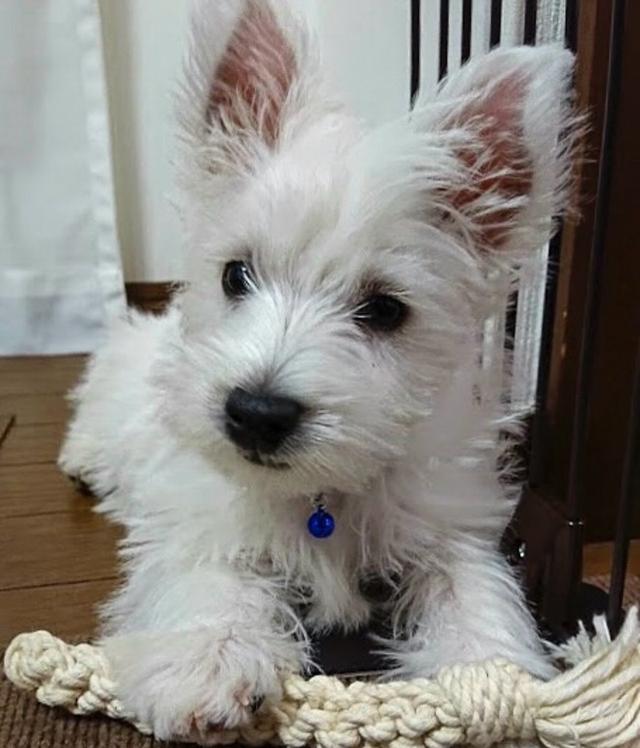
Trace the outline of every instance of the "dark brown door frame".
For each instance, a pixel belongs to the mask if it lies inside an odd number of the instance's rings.
[[[640,210],[635,184],[640,168],[640,141],[636,135],[639,125],[640,5],[629,0],[582,0],[577,6],[576,36],[578,57],[576,84],[578,106],[589,115],[589,128],[576,169],[577,201],[581,219],[565,221],[554,287],[554,310],[548,332],[550,336],[546,370],[542,372],[539,405],[532,429],[532,453],[530,478],[518,516],[517,529],[526,544],[526,574],[531,596],[552,628],[560,629],[576,616],[583,538],[601,539],[613,537],[627,428],[626,415],[630,407],[636,344],[640,331],[640,254],[632,238],[640,235]]]

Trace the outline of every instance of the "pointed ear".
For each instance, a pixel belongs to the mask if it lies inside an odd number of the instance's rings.
[[[187,64],[186,81],[179,103],[178,114],[186,137],[208,161],[207,169],[212,172],[248,168],[260,150],[275,148],[281,135],[286,110],[295,94],[305,60],[306,47],[303,27],[272,0],[198,0],[193,4],[192,25],[192,40]]]
[[[418,102],[416,118],[420,128],[441,138],[449,160],[448,174],[434,197],[441,218],[447,226],[465,235],[477,250],[486,252],[511,250],[521,252],[542,246],[551,233],[554,217],[566,208],[571,172],[571,154],[576,136],[576,122],[571,109],[570,89],[573,60],[571,53],[555,46],[498,50],[470,63],[446,82],[432,102]]]

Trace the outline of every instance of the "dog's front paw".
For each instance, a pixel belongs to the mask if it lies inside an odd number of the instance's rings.
[[[501,642],[489,637],[485,639],[478,636],[474,638],[451,631],[442,636],[429,638],[422,641],[415,639],[408,646],[401,648],[397,656],[400,669],[403,673],[412,677],[431,677],[444,667],[467,663],[477,663],[497,658],[511,661],[538,678],[546,680],[554,676],[556,672],[551,660],[540,645],[533,639],[529,642]]]
[[[269,638],[229,627],[222,629],[204,627],[196,630],[164,634],[138,634],[112,638],[105,641],[107,655],[112,664],[119,695],[127,710],[139,720],[149,725],[158,739],[192,740],[206,745],[216,731],[235,728],[247,723],[265,700],[277,698],[280,693],[279,670],[290,663],[278,662]]]

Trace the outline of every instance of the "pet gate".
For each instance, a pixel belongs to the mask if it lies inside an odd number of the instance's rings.
[[[631,535],[640,535],[639,491],[640,487],[640,256],[632,238],[640,229],[634,183],[640,156],[637,137],[631,132],[639,121],[640,3],[623,0],[411,0],[411,95],[421,88],[436,88],[438,80],[473,56],[498,45],[531,44],[562,40],[578,54],[576,85],[578,107],[589,114],[589,127],[576,170],[576,194],[580,220],[568,220],[548,247],[540,248],[537,269],[523,278],[517,298],[501,320],[488,320],[485,330],[486,357],[492,366],[502,366],[501,352],[510,347],[515,385],[509,395],[511,407],[536,409],[529,421],[529,442],[525,452],[528,476],[520,509],[503,543],[512,563],[521,565],[531,601],[549,630],[559,637],[571,630],[577,618],[605,610],[613,628],[621,622],[624,585]],[[615,540],[609,594],[582,583],[582,545],[587,540]]]

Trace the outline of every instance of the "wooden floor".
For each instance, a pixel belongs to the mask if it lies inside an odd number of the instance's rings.
[[[68,414],[64,394],[77,379],[83,365],[83,356],[47,358],[0,359],[0,647],[17,632],[46,627],[63,636],[85,635],[94,629],[94,606],[110,592],[116,582],[115,547],[119,532],[91,509],[91,499],[78,494],[57,468],[55,462]]]
[[[115,548],[119,532],[102,517],[92,512],[90,498],[78,494],[57,468],[55,462],[68,414],[63,395],[75,382],[83,365],[83,356],[0,359],[0,647],[19,631],[47,628],[64,637],[89,634],[95,626],[94,608],[116,585]],[[604,543],[585,550],[586,574],[607,574],[610,562],[610,547]],[[635,573],[640,573],[640,544],[634,544],[631,566]]]

